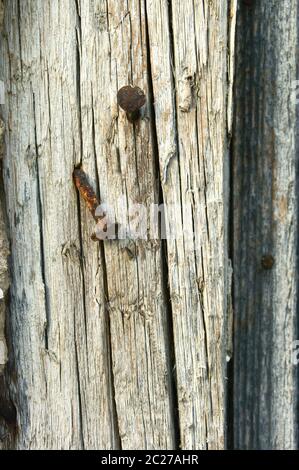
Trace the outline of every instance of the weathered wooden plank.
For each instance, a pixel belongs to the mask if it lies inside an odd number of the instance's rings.
[[[13,336],[13,352],[16,361],[17,389],[11,387],[11,394],[18,411],[18,425],[22,430],[13,446],[20,448],[118,447],[118,427],[123,448],[173,448],[174,432],[171,389],[171,372],[168,348],[168,322],[162,273],[162,252],[160,242],[138,243],[136,257],[128,256],[128,248],[119,243],[107,244],[104,251],[90,240],[93,225],[85,208],[81,207],[78,221],[77,196],[71,183],[74,165],[81,163],[95,185],[99,181],[101,199],[115,206],[118,197],[124,193],[135,202],[158,202],[154,155],[152,149],[150,120],[146,117],[134,131],[123,114],[118,115],[116,96],[118,87],[134,80],[147,91],[146,32],[144,28],[144,9],[138,2],[120,6],[118,2],[70,2],[63,6],[58,2],[36,2],[32,0],[18,8],[18,2],[12,2],[7,10],[5,24],[9,42],[2,48],[2,61],[8,94],[3,116],[11,129],[7,137],[5,177],[10,225],[13,232],[13,281],[10,328]],[[109,369],[109,326],[110,324],[117,422],[112,397],[113,386]],[[109,299],[109,322],[106,308]]]
[[[98,174],[100,200],[115,210],[118,222],[126,223],[122,213],[133,204],[143,204],[148,212],[150,204],[159,202],[158,188],[152,139],[150,107],[146,108],[144,118],[134,125],[129,123],[124,112],[117,107],[117,91],[124,85],[133,84],[141,87],[148,97],[147,44],[144,3],[136,0],[126,2],[110,1],[81,1],[79,10],[81,19],[80,55],[81,59],[81,96],[83,144],[83,166]],[[157,240],[141,240],[129,242],[127,236],[123,241],[105,243],[104,252],[106,267],[114,383],[118,425],[122,448],[129,449],[173,448],[175,444],[171,379],[172,374],[169,353],[167,305],[163,275],[161,242]],[[130,229],[133,230],[134,218],[131,213]],[[146,235],[149,228],[146,223]]]
[[[296,50],[298,46],[297,23],[298,2],[294,0],[275,1],[267,0],[258,2],[242,2],[237,29],[236,111],[234,137],[234,303],[235,318],[234,407],[234,426],[235,444],[236,448],[275,449],[292,449],[296,447],[296,401],[298,394],[296,379],[296,369],[292,362],[292,345],[296,337],[296,307],[297,301],[296,282],[296,248],[298,236],[297,223],[296,178],[297,154],[295,101],[291,99],[294,82],[296,78]],[[263,255],[268,257],[262,261]]]
[[[225,354],[225,318],[227,314],[228,277],[227,240],[227,210],[228,184],[226,171],[228,154],[227,96],[229,86],[227,78],[228,68],[228,10],[226,2],[177,1],[149,0],[147,5],[151,58],[151,63],[159,157],[164,201],[167,206],[168,234],[175,231],[177,239],[167,240],[169,280],[173,316],[181,441],[182,448],[211,449],[223,448],[225,444],[225,377],[226,373]],[[233,9],[231,19],[236,18]]]
[[[5,41],[1,43],[1,69],[6,87],[6,102],[2,109],[6,128],[6,152],[4,162],[4,175],[12,252],[11,265],[12,277],[9,330],[12,346],[10,353],[14,368],[14,376],[8,376],[9,392],[17,409],[17,437],[13,442],[9,439],[3,445],[18,448],[114,448],[117,442],[112,405],[112,387],[110,381],[107,327],[104,292],[102,262],[97,245],[84,245],[88,229],[84,219],[79,227],[77,196],[72,180],[74,165],[81,160],[81,132],[78,73],[77,29],[78,20],[74,1],[42,1],[6,2],[4,32]]]
[[[181,448],[222,448],[225,444],[225,399],[227,298],[229,294],[227,248],[228,152],[231,108],[232,66],[229,31],[235,17],[235,2],[231,2],[231,12],[225,2],[136,0],[26,1],[6,2],[4,39],[1,45],[0,64],[7,92],[3,115],[7,129],[4,175],[12,250],[12,284],[8,331],[12,340],[10,356],[14,369],[6,372],[7,391],[16,406],[18,434],[9,434],[2,446],[18,448],[173,448],[176,444],[176,404],[171,343],[174,339]],[[127,207],[136,202],[148,208],[151,204],[165,202],[167,235],[175,233],[175,238],[167,239],[167,259],[164,259],[163,243],[157,239],[113,241],[95,245],[90,239],[95,223],[75,192],[72,181],[73,168],[80,163],[103,201],[115,209],[118,222]],[[133,126],[117,106],[116,97],[119,88],[130,83],[140,86],[149,98],[142,120]],[[130,230],[135,226],[131,213]],[[152,228],[147,220],[146,232]]]

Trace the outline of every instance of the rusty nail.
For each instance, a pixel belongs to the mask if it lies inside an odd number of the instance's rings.
[[[99,202],[97,198],[93,189],[88,181],[87,175],[85,173],[82,169],[75,169],[73,175],[74,181],[77,188],[80,194],[84,200],[95,221],[97,221],[97,217],[95,215],[96,209],[99,205]]]
[[[118,91],[117,98],[118,105],[125,111],[127,116],[128,120],[132,123],[139,119],[141,115],[140,110],[145,105],[146,101],[146,97],[143,91],[139,87],[125,86]]]
[[[268,270],[272,269],[273,266],[275,261],[272,255],[271,254],[267,254],[263,256],[261,260],[262,267],[266,270]]]
[[[117,224],[109,224],[106,219],[106,213],[100,216],[96,215],[96,210],[100,203],[96,196],[94,191],[88,180],[86,173],[81,169],[75,169],[73,174],[74,182],[79,192],[95,221],[97,225],[96,231],[90,236],[93,241],[105,240],[106,238],[105,234],[108,234],[108,230],[112,231],[117,229]],[[99,234],[99,236],[96,235]]]

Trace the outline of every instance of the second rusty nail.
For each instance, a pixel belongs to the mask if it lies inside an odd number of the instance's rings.
[[[104,235],[100,237],[96,235],[101,233],[105,234],[108,232],[108,228],[114,227],[114,225],[107,222],[105,213],[101,216],[97,215],[97,209],[100,205],[100,203],[96,196],[94,191],[88,180],[86,173],[81,169],[76,168],[73,173],[74,182],[77,189],[78,189],[79,193],[85,202],[97,225],[97,229],[95,233],[93,233],[91,237],[93,241],[97,241],[102,240],[107,238]]]

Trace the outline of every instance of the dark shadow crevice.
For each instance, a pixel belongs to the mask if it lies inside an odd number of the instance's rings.
[[[170,387],[171,404],[172,408],[173,432],[175,450],[180,448],[180,430],[179,411],[177,385],[176,362],[175,354],[173,316],[172,309],[171,296],[169,284],[168,259],[167,241],[163,239],[161,243],[162,278],[163,286],[164,300],[166,307],[167,321],[166,344],[167,350]],[[152,72],[151,63],[150,46],[149,31],[146,0],[145,1],[144,9],[145,13],[146,41],[147,51],[148,89],[149,97],[148,105],[151,123],[152,147],[153,148],[155,177],[158,185],[158,189],[159,205],[164,205],[163,189],[161,184],[162,178],[160,170],[158,142],[156,126]],[[166,231],[161,228],[166,221],[160,220],[160,234]]]
[[[51,311],[49,303],[49,293],[46,278],[46,271],[45,248],[43,228],[44,224],[43,217],[43,207],[41,194],[42,194],[40,173],[39,168],[39,157],[38,144],[37,133],[36,110],[35,95],[32,91],[33,109],[34,126],[35,146],[36,165],[37,187],[37,203],[39,224],[40,238],[40,246],[41,274],[43,282],[44,288],[45,303],[46,323],[44,330],[45,349],[48,350],[49,348],[49,332],[51,324]],[[49,107],[50,109],[50,102]]]

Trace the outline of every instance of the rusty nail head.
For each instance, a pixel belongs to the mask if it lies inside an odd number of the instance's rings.
[[[134,122],[136,120],[140,117],[140,109],[145,105],[146,101],[146,97],[143,91],[139,87],[125,86],[118,91],[117,98],[118,105],[125,111],[130,122]]]
[[[275,261],[272,255],[271,254],[267,254],[263,256],[261,260],[262,267],[267,270],[273,269],[272,268],[273,266]]]

